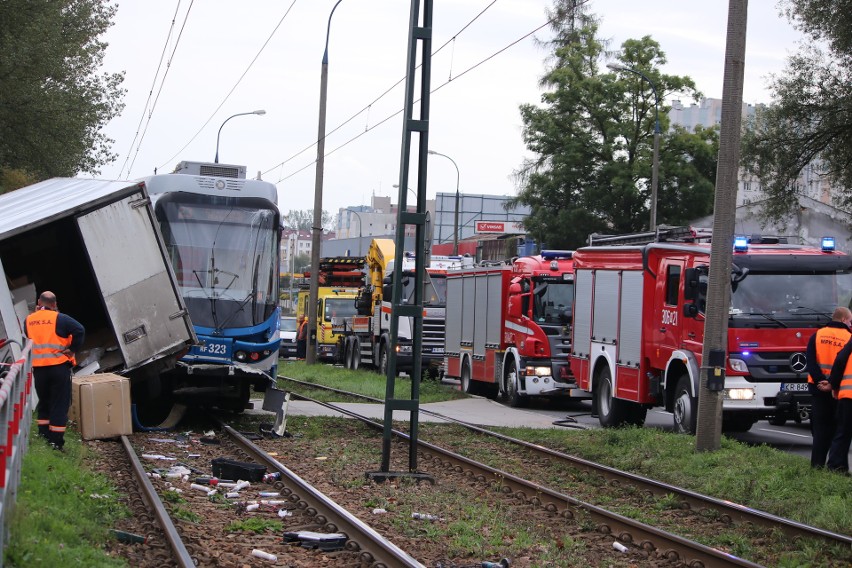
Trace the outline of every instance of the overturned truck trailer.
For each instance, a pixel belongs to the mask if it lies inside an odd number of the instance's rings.
[[[56,293],[60,310],[80,321],[86,328],[86,342],[77,357],[78,372],[110,371],[131,377],[135,398],[157,396],[160,372],[173,366],[175,362],[196,340],[188,314],[175,282],[144,184],[136,182],[55,178],[0,196],[0,259],[17,321],[11,325],[21,327],[41,291],[50,290]],[[3,311],[4,325],[9,329],[8,311]]]

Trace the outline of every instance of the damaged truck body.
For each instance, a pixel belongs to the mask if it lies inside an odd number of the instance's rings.
[[[60,310],[80,321],[86,327],[86,340],[82,351],[78,354],[75,375],[107,371],[130,377],[136,401],[155,401],[159,395],[160,374],[171,367],[197,341],[191,321],[175,282],[144,183],[136,182],[54,178],[0,196],[0,259],[14,310],[3,310],[4,326],[10,337],[18,334],[39,293],[47,289],[56,293]]]

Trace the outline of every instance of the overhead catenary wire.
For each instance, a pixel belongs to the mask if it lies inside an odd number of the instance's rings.
[[[552,23],[554,19],[551,19],[491,54],[459,73],[455,78],[451,78],[431,90],[432,94],[484,64]],[[384,124],[397,115],[402,113],[404,109],[399,109],[372,126],[359,133],[324,154],[329,156],[360,138],[365,134]],[[311,167],[316,163],[315,159],[285,176],[279,178],[276,183],[280,183]],[[281,166],[316,145],[316,141],[293,156],[263,173],[266,173]],[[327,134],[326,138],[359,115],[363,109]],[[380,98],[404,80],[402,79],[379,97]],[[450,39],[444,46],[454,40]],[[377,97],[373,102],[379,101]],[[419,102],[418,98],[415,103]]]
[[[279,29],[297,1],[293,0],[270,34],[230,90],[209,117],[189,140],[176,152],[158,168],[161,168],[168,164],[184,151],[199,135],[211,121],[237,88],[261,55]]]
[[[368,114],[372,106],[383,98],[399,85],[405,81],[405,77],[403,76],[364,107],[333,129],[325,134],[326,139],[335,132],[340,129],[366,111]],[[469,27],[497,2],[497,0],[493,0],[466,23],[448,40],[432,52],[433,57],[439,53],[448,45],[455,42],[456,38]],[[262,172],[262,176],[278,168],[282,168],[284,165],[315,146],[318,142],[318,140],[311,143],[288,158]],[[383,120],[374,127],[383,123],[402,111],[400,110]],[[363,133],[365,133],[373,129],[367,125]],[[308,165],[294,173],[298,173],[310,165]],[[286,178],[278,179],[279,182]]]
[[[126,179],[129,178],[132,169],[134,165],[149,125],[164,85],[173,60],[178,48],[191,11],[194,4],[194,0],[192,0],[188,8],[183,20],[180,31],[177,38],[173,49],[166,66],[166,70],[163,75],[157,94],[151,106],[145,126],[138,142],[137,147],[130,165],[127,171]]]
[[[127,167],[132,153],[133,147],[136,143],[140,133],[141,128],[155,89],[157,82],[173,31],[174,31],[181,2],[178,0],[168,33],[163,46],[159,62],[149,90],[148,97],[142,110],[135,134],[128,150],[127,155],[117,177],[120,179],[125,167]],[[128,177],[129,177],[130,170],[128,168]]]

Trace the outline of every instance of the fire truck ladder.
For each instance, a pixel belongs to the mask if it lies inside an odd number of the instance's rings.
[[[712,228],[697,228],[686,226],[673,226],[659,225],[656,231],[618,235],[609,235],[594,233],[589,236],[588,241],[589,246],[643,245],[658,242],[695,242],[701,240],[710,240],[712,236]]]
[[[419,420],[419,394],[422,369],[421,365],[425,268],[429,261],[429,248],[427,242],[429,220],[426,205],[426,190],[431,77],[432,31],[433,0],[423,0],[421,13],[421,0],[411,0],[402,142],[399,184],[399,207],[396,234],[396,246],[393,278],[392,308],[390,323],[390,347],[388,351],[387,376],[384,415],[384,426],[380,472],[366,472],[368,478],[378,481],[400,477],[410,477],[434,482],[432,476],[417,471],[417,455]],[[409,399],[394,399],[397,362],[396,348],[399,335],[399,321],[401,317],[412,318],[412,348],[411,395]],[[393,431],[393,414],[395,410],[408,411],[410,416],[409,459],[407,472],[390,472],[390,456]],[[415,260],[414,297],[412,303],[403,303],[402,292],[403,244],[409,224],[415,228]],[[417,162],[416,205],[414,212],[408,212],[407,201],[412,136],[418,134]],[[419,119],[414,118],[418,47],[421,57],[419,80]]]

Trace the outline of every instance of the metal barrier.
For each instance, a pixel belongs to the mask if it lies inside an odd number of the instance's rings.
[[[27,338],[20,358],[17,360],[0,363],[0,434],[0,525],[2,529],[0,536],[0,568],[2,568],[4,551],[8,540],[11,512],[15,505],[23,458],[27,450],[29,434],[32,422],[32,393],[33,386],[32,363],[32,342]]]

